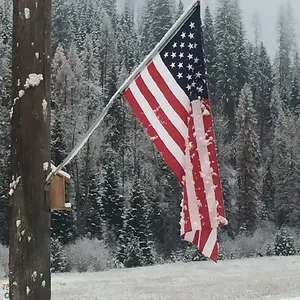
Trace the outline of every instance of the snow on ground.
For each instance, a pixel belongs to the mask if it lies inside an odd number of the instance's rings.
[[[212,262],[201,262],[169,264],[150,267],[131,269],[114,270],[98,273],[92,273],[54,274],[52,278],[52,300],[156,300],[240,300],[257,299],[266,300],[300,300],[300,255],[291,257],[278,257],[223,261],[216,264]]]

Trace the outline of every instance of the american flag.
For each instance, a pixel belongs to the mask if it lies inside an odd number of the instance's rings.
[[[129,85],[125,91],[124,95],[165,161],[178,178],[183,188],[183,195],[181,221],[181,238],[195,244],[202,253],[216,262],[218,257],[217,227],[226,223],[224,212],[223,200],[214,135],[210,102],[208,96],[202,41],[203,42],[200,14],[200,2],[198,1],[190,15],[160,52],[155,54],[150,62]]]

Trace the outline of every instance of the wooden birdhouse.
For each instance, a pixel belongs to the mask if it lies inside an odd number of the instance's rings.
[[[51,183],[50,196],[51,194],[51,211],[62,211],[69,210],[71,209],[71,205],[70,203],[66,203],[66,183],[68,183],[70,179],[70,175],[67,173],[63,171],[59,171],[57,175],[55,175]],[[51,164],[52,171],[53,169],[54,171],[55,167],[55,166]]]

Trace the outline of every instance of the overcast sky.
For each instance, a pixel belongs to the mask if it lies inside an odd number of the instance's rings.
[[[253,28],[251,24],[255,10],[259,13],[262,31],[261,35],[262,39],[271,55],[274,55],[277,46],[276,43],[276,22],[279,12],[280,5],[288,2],[292,5],[293,9],[294,18],[296,22],[296,30],[298,49],[300,45],[300,19],[296,17],[300,16],[300,0],[240,0],[242,11],[243,9],[244,22],[246,26],[249,37],[252,39],[253,33]],[[201,0],[202,5],[202,9],[208,4],[213,10],[216,0]],[[190,4],[195,0],[184,0],[185,4],[188,5]]]

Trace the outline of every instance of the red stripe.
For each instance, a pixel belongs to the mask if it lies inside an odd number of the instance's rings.
[[[148,88],[143,79],[141,76],[137,76],[136,83],[139,89],[151,107],[153,111],[157,117],[159,121],[167,131],[172,138],[180,148],[184,154],[185,148],[185,139],[173,124],[168,118],[155,98]]]
[[[156,83],[159,88],[164,95],[167,100],[173,108],[183,121],[186,125],[187,123],[187,116],[188,114],[185,108],[182,104],[180,100],[176,97],[163,78],[157,69],[153,62],[151,62],[147,68],[151,76]]]
[[[209,99],[205,99],[204,101],[203,99],[203,104],[205,105],[206,109],[209,113],[209,115],[205,116],[204,114],[203,119],[204,127],[206,134],[207,132],[207,138],[211,140],[211,141],[208,146],[209,157],[211,166],[213,170],[214,174],[212,177],[214,186],[216,187],[215,190],[215,197],[216,199],[219,203],[218,208],[218,212],[221,216],[225,217],[224,206],[223,196],[221,183],[220,176],[218,161],[217,152],[215,142],[213,126],[211,108]]]
[[[203,229],[195,231],[195,234],[192,243],[197,246],[198,249],[202,254],[207,240],[212,230],[212,229],[205,228],[207,229]],[[216,242],[209,258],[216,262],[217,262],[219,254],[219,245],[217,241]],[[184,236],[181,237],[184,238]]]
[[[200,234],[200,230],[197,230],[195,233],[193,241],[193,244],[196,245],[199,250],[200,250],[199,247],[199,242]]]
[[[124,96],[127,100],[131,106],[133,110],[141,122],[144,127],[147,131],[150,137],[155,138],[153,137],[158,137],[153,140],[153,141],[158,150],[161,154],[168,165],[175,174],[180,181],[181,181],[184,174],[184,172],[183,168],[166,146],[163,141],[159,138],[158,134],[152,126],[150,122],[145,115],[131,91],[129,87],[124,93]]]
[[[189,140],[192,146],[191,151],[191,160],[193,167],[193,176],[196,195],[201,202],[201,206],[199,206],[199,212],[201,219],[201,227],[207,227],[211,228],[209,211],[207,203],[205,189],[203,179],[201,176],[201,170],[200,159],[196,140],[194,120],[192,116],[194,111],[191,111],[191,116],[189,119],[188,129],[189,133]]]
[[[212,230],[210,227],[210,229],[208,228],[202,228],[200,236],[199,248],[201,252],[202,252],[205,246],[210,234]]]
[[[216,242],[211,255],[210,257],[213,261],[217,262],[219,255],[219,245],[217,241]]]
[[[196,231],[193,242],[193,244],[197,245],[198,248],[200,252],[203,252],[206,242],[212,230],[210,229],[203,229],[200,231]],[[219,249],[218,242],[216,242],[213,249],[211,254],[210,257],[213,261],[217,262],[219,254]]]

